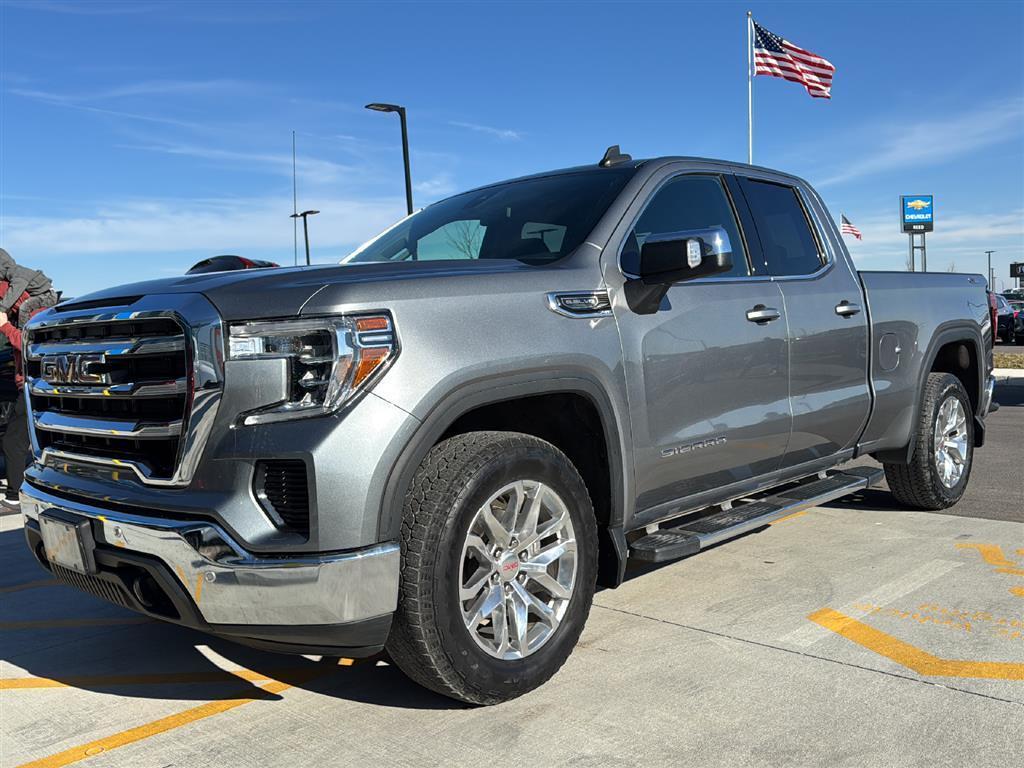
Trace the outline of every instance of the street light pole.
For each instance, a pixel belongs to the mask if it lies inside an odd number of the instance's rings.
[[[413,211],[413,203],[407,122],[407,115],[406,110],[403,106],[383,103],[372,103],[365,106],[369,110],[381,112],[394,112],[399,114],[401,130],[404,167],[407,213],[411,215]]]
[[[993,286],[994,280],[993,280],[991,256],[996,251],[992,250],[989,250],[984,252],[986,253],[988,258],[988,269],[987,276],[988,288],[991,292],[994,290]]]
[[[302,218],[303,222],[305,245],[306,264],[308,267],[311,263],[310,256],[310,248],[308,230],[308,216],[317,214],[321,211],[315,210],[307,210],[300,213],[295,213],[289,217],[295,219]]]

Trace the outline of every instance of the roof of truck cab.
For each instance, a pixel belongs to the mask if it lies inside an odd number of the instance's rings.
[[[456,193],[453,197],[505,184],[560,175],[586,173],[605,173],[625,169],[637,170],[642,167],[650,167],[652,170],[672,163],[692,163],[721,165],[733,171],[744,169],[784,176],[805,183],[801,178],[779,170],[725,159],[689,156],[662,156],[653,158],[632,159],[609,166],[602,166],[596,163],[543,171],[531,174],[496,181]]]

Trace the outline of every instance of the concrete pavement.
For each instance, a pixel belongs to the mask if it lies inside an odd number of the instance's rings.
[[[869,492],[788,518],[766,529],[683,561],[648,569],[633,568],[621,589],[600,591],[580,645],[561,672],[540,690],[510,703],[489,709],[468,709],[419,689],[383,660],[350,664],[261,653],[139,617],[52,583],[25,552],[19,519],[0,520],[0,675],[0,765],[227,768],[296,765],[481,765],[507,760],[534,765],[875,766],[1016,765],[1023,760],[1020,724],[1024,719],[1024,481],[1019,441],[1024,431],[1024,388],[999,388],[1000,411],[990,417],[991,443],[979,452],[969,493],[959,506],[940,515],[899,509],[884,492]]]

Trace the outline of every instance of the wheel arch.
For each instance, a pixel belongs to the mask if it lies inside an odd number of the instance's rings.
[[[454,389],[432,408],[400,453],[388,476],[382,497],[378,532],[380,540],[393,540],[399,536],[404,498],[418,467],[432,447],[447,437],[461,432],[459,424],[470,424],[472,415],[497,406],[523,402],[524,407],[532,407],[529,401],[550,396],[570,396],[583,398],[593,409],[600,422],[607,461],[607,501],[594,499],[593,472],[577,466],[592,496],[599,530],[599,583],[615,587],[622,581],[627,553],[623,524],[625,509],[625,445],[621,437],[628,432],[617,416],[610,397],[603,386],[597,381],[575,373],[571,375],[553,372],[546,376],[533,374],[496,380],[490,378],[469,382]],[[537,434],[529,428],[510,429],[506,425],[505,430]],[[555,444],[572,457],[571,452],[551,440]]]
[[[918,414],[927,376],[934,372],[951,373],[963,383],[971,403],[974,421],[975,447],[980,447],[984,444],[985,434],[984,414],[979,413],[987,367],[984,362],[983,351],[985,347],[980,331],[976,326],[960,321],[950,321],[939,326],[930,340],[917,375],[917,385],[914,391],[912,414]],[[908,463],[916,447],[916,430],[911,427],[907,446],[878,452],[873,455],[880,461],[894,463]],[[966,350],[968,360],[963,362],[959,348]]]

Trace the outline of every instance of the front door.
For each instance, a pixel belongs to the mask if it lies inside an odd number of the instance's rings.
[[[625,238],[619,266],[627,277],[636,271],[639,250],[648,236],[720,226],[730,235],[734,264],[731,273],[672,285],[658,310],[649,315],[633,312],[620,297],[613,304],[622,342],[635,457],[636,511],[650,518],[669,511],[682,499],[713,490],[727,493],[728,488],[778,471],[792,426],[788,394],[788,362],[785,309],[780,286],[752,270],[730,196],[720,175],[689,174],[672,177],[655,192]]]

